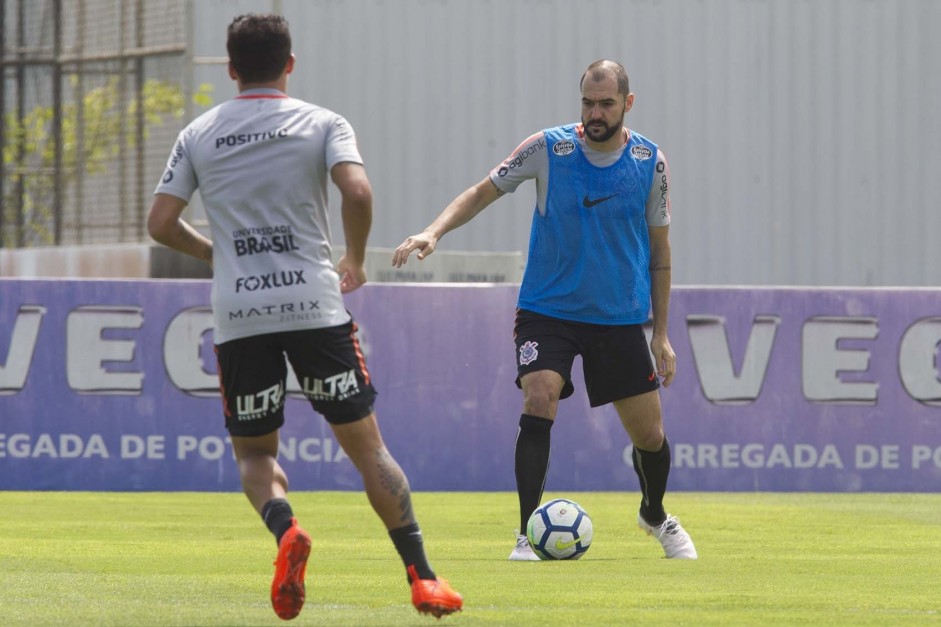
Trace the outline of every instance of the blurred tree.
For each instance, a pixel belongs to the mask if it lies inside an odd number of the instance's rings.
[[[19,119],[13,111],[6,114],[2,155],[5,175],[2,204],[4,232],[0,234],[3,246],[17,246],[20,241],[27,245],[54,245],[55,185],[54,169],[55,157],[55,142],[53,126],[54,107],[50,106],[37,106]],[[62,164],[60,175],[63,194],[78,177],[100,175],[121,152],[135,149],[139,140],[134,123],[138,110],[138,98],[132,93],[127,101],[122,102],[118,78],[113,78],[106,84],[87,91],[82,98],[81,108],[76,101],[62,105],[61,122]],[[143,116],[142,140],[149,136],[150,129],[161,126],[169,120],[183,118],[186,101],[179,85],[149,78],[142,88]],[[205,109],[212,105],[212,84],[201,84],[193,96],[193,103]],[[15,213],[19,210],[22,216],[20,220]]]

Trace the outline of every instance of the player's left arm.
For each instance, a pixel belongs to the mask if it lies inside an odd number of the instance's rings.
[[[671,219],[669,192],[669,169],[664,154],[658,150],[654,179],[647,201],[647,217],[650,252],[651,301],[652,307],[653,329],[651,341],[651,351],[655,361],[655,366],[664,386],[670,386],[676,371],[676,357],[668,337],[668,317],[672,275],[671,267],[672,259],[669,237],[669,226]]]
[[[373,199],[371,186],[364,166],[358,163],[342,162],[332,167],[331,176],[341,193],[341,211],[346,247],[346,252],[337,264],[337,270],[340,275],[340,287],[342,293],[347,293],[356,289],[366,282],[365,260],[367,241],[371,228]]]

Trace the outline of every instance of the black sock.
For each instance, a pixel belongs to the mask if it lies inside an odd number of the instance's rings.
[[[291,520],[294,516],[291,506],[287,500],[283,498],[274,498],[265,503],[262,509],[261,515],[266,525],[275,537],[277,543],[280,544],[281,538],[291,525]]]
[[[389,535],[406,568],[410,585],[416,574],[418,579],[437,579],[429,564],[424,550],[422,533],[417,522],[395,529],[389,531]]]
[[[550,452],[550,429],[555,421],[522,413],[515,448],[515,471],[520,509],[520,533],[525,534],[528,521],[532,513],[540,504],[548,471]]]
[[[665,437],[660,451],[655,452],[647,451],[634,447],[632,456],[635,471],[639,478],[642,495],[640,514],[647,523],[656,526],[665,521],[667,516],[663,506],[663,500],[667,485],[671,462],[670,447]]]

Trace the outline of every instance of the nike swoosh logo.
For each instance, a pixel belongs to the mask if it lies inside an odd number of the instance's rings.
[[[648,378],[648,380],[652,382],[655,378],[656,377],[656,373],[652,371]]]
[[[590,208],[612,198],[618,195],[616,194],[611,195],[593,200],[586,194],[583,200],[583,206],[586,208]]]
[[[558,550],[565,550],[573,546],[582,541],[582,539],[580,538],[568,542],[564,542],[560,539],[557,540],[554,547]]]

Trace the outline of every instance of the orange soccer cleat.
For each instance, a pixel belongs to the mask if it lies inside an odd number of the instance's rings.
[[[275,612],[281,619],[288,620],[295,618],[300,612],[305,601],[305,587],[304,580],[307,562],[311,547],[311,536],[299,526],[296,519],[292,517],[291,526],[281,539],[275,566],[275,572],[271,590],[271,601]]]
[[[412,592],[412,602],[419,613],[430,614],[437,618],[462,610],[463,604],[462,596],[451,587],[447,581],[439,578],[433,580],[425,579],[419,579],[413,565],[408,570],[413,579],[411,586]]]

